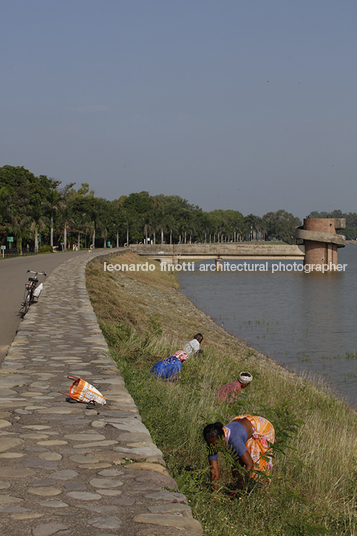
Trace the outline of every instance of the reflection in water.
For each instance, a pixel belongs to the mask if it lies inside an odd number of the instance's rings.
[[[357,256],[357,245],[349,245],[339,251],[339,262],[348,264],[345,272],[335,273],[271,272],[271,270],[264,272],[200,272],[198,262],[194,272],[180,272],[179,277],[185,295],[229,332],[243,340],[290,369],[300,371],[305,370],[316,373],[332,384],[338,394],[346,398],[352,405],[357,406],[357,398],[355,384],[357,373],[357,331],[355,327]]]

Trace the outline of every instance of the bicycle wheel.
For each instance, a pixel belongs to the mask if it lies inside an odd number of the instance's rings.
[[[28,312],[30,305],[32,301],[32,290],[29,290],[26,296],[25,303],[25,315]]]
[[[19,311],[19,313],[22,317],[23,318],[28,311],[30,306],[31,300],[32,292],[29,288],[25,293],[24,297],[24,301],[22,302],[21,307]]]

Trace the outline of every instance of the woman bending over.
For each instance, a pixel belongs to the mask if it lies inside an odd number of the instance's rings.
[[[234,457],[246,470],[246,474],[243,478],[239,471],[232,469],[233,477],[238,478],[237,486],[241,489],[246,481],[250,478],[257,479],[257,471],[262,472],[268,475],[272,468],[272,460],[270,454],[270,445],[274,443],[275,435],[274,428],[270,422],[261,416],[240,415],[224,426],[219,422],[207,425],[204,429],[203,434],[206,441],[209,447],[209,453],[208,457],[211,470],[211,481],[213,485],[219,478],[218,455],[218,448],[222,442],[228,447]]]

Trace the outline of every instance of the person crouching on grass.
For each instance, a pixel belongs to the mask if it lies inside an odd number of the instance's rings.
[[[189,357],[196,354],[203,354],[203,350],[200,347],[202,343],[203,339],[203,335],[201,333],[197,333],[191,341],[186,344],[183,348],[183,350],[188,356]]]
[[[182,363],[187,360],[191,356],[199,353],[203,353],[199,346],[202,344],[203,338],[202,334],[198,333],[193,337],[195,338],[184,346],[183,350],[178,350],[171,356],[157,363],[151,368],[150,373],[157,377],[168,381],[172,381],[180,379],[179,373],[180,373],[182,367]]]
[[[217,392],[217,396],[221,401],[226,402],[231,399],[233,400],[238,399],[242,389],[244,389],[249,386],[253,379],[252,375],[248,372],[241,372],[238,378],[238,382],[233,382],[223,385]]]
[[[182,351],[177,351],[174,355],[164,359],[164,360],[158,362],[151,368],[150,372],[152,375],[167,381],[174,381],[180,379],[179,373],[181,373],[182,363],[188,359],[187,354],[181,350]]]
[[[232,456],[245,470],[243,476],[241,470],[232,468],[232,475],[237,480],[236,484],[238,489],[242,489],[244,485],[251,478],[257,481],[258,477],[257,471],[268,476],[272,468],[272,462],[270,446],[275,440],[275,433],[273,425],[263,417],[247,415],[240,415],[224,426],[219,422],[209,424],[204,428],[203,435],[208,445],[208,456],[211,472],[211,482],[214,489],[216,488],[219,477],[218,454],[218,450],[225,450],[228,446],[228,451]]]

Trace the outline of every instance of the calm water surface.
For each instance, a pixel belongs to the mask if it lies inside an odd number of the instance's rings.
[[[181,292],[229,332],[243,340],[289,369],[298,372],[307,371],[315,374],[331,383],[336,394],[344,398],[353,406],[357,407],[356,381],[357,377],[357,341],[356,318],[357,288],[357,245],[349,245],[338,250],[338,262],[347,264],[346,271],[338,273],[328,273],[278,272],[274,273],[270,270],[266,272],[201,272],[198,267],[206,262],[196,263],[194,272],[179,272],[179,279],[182,286]],[[247,260],[247,264],[266,262]],[[232,264],[244,262],[240,260],[231,260]],[[291,264],[295,261],[280,261],[284,264]]]

